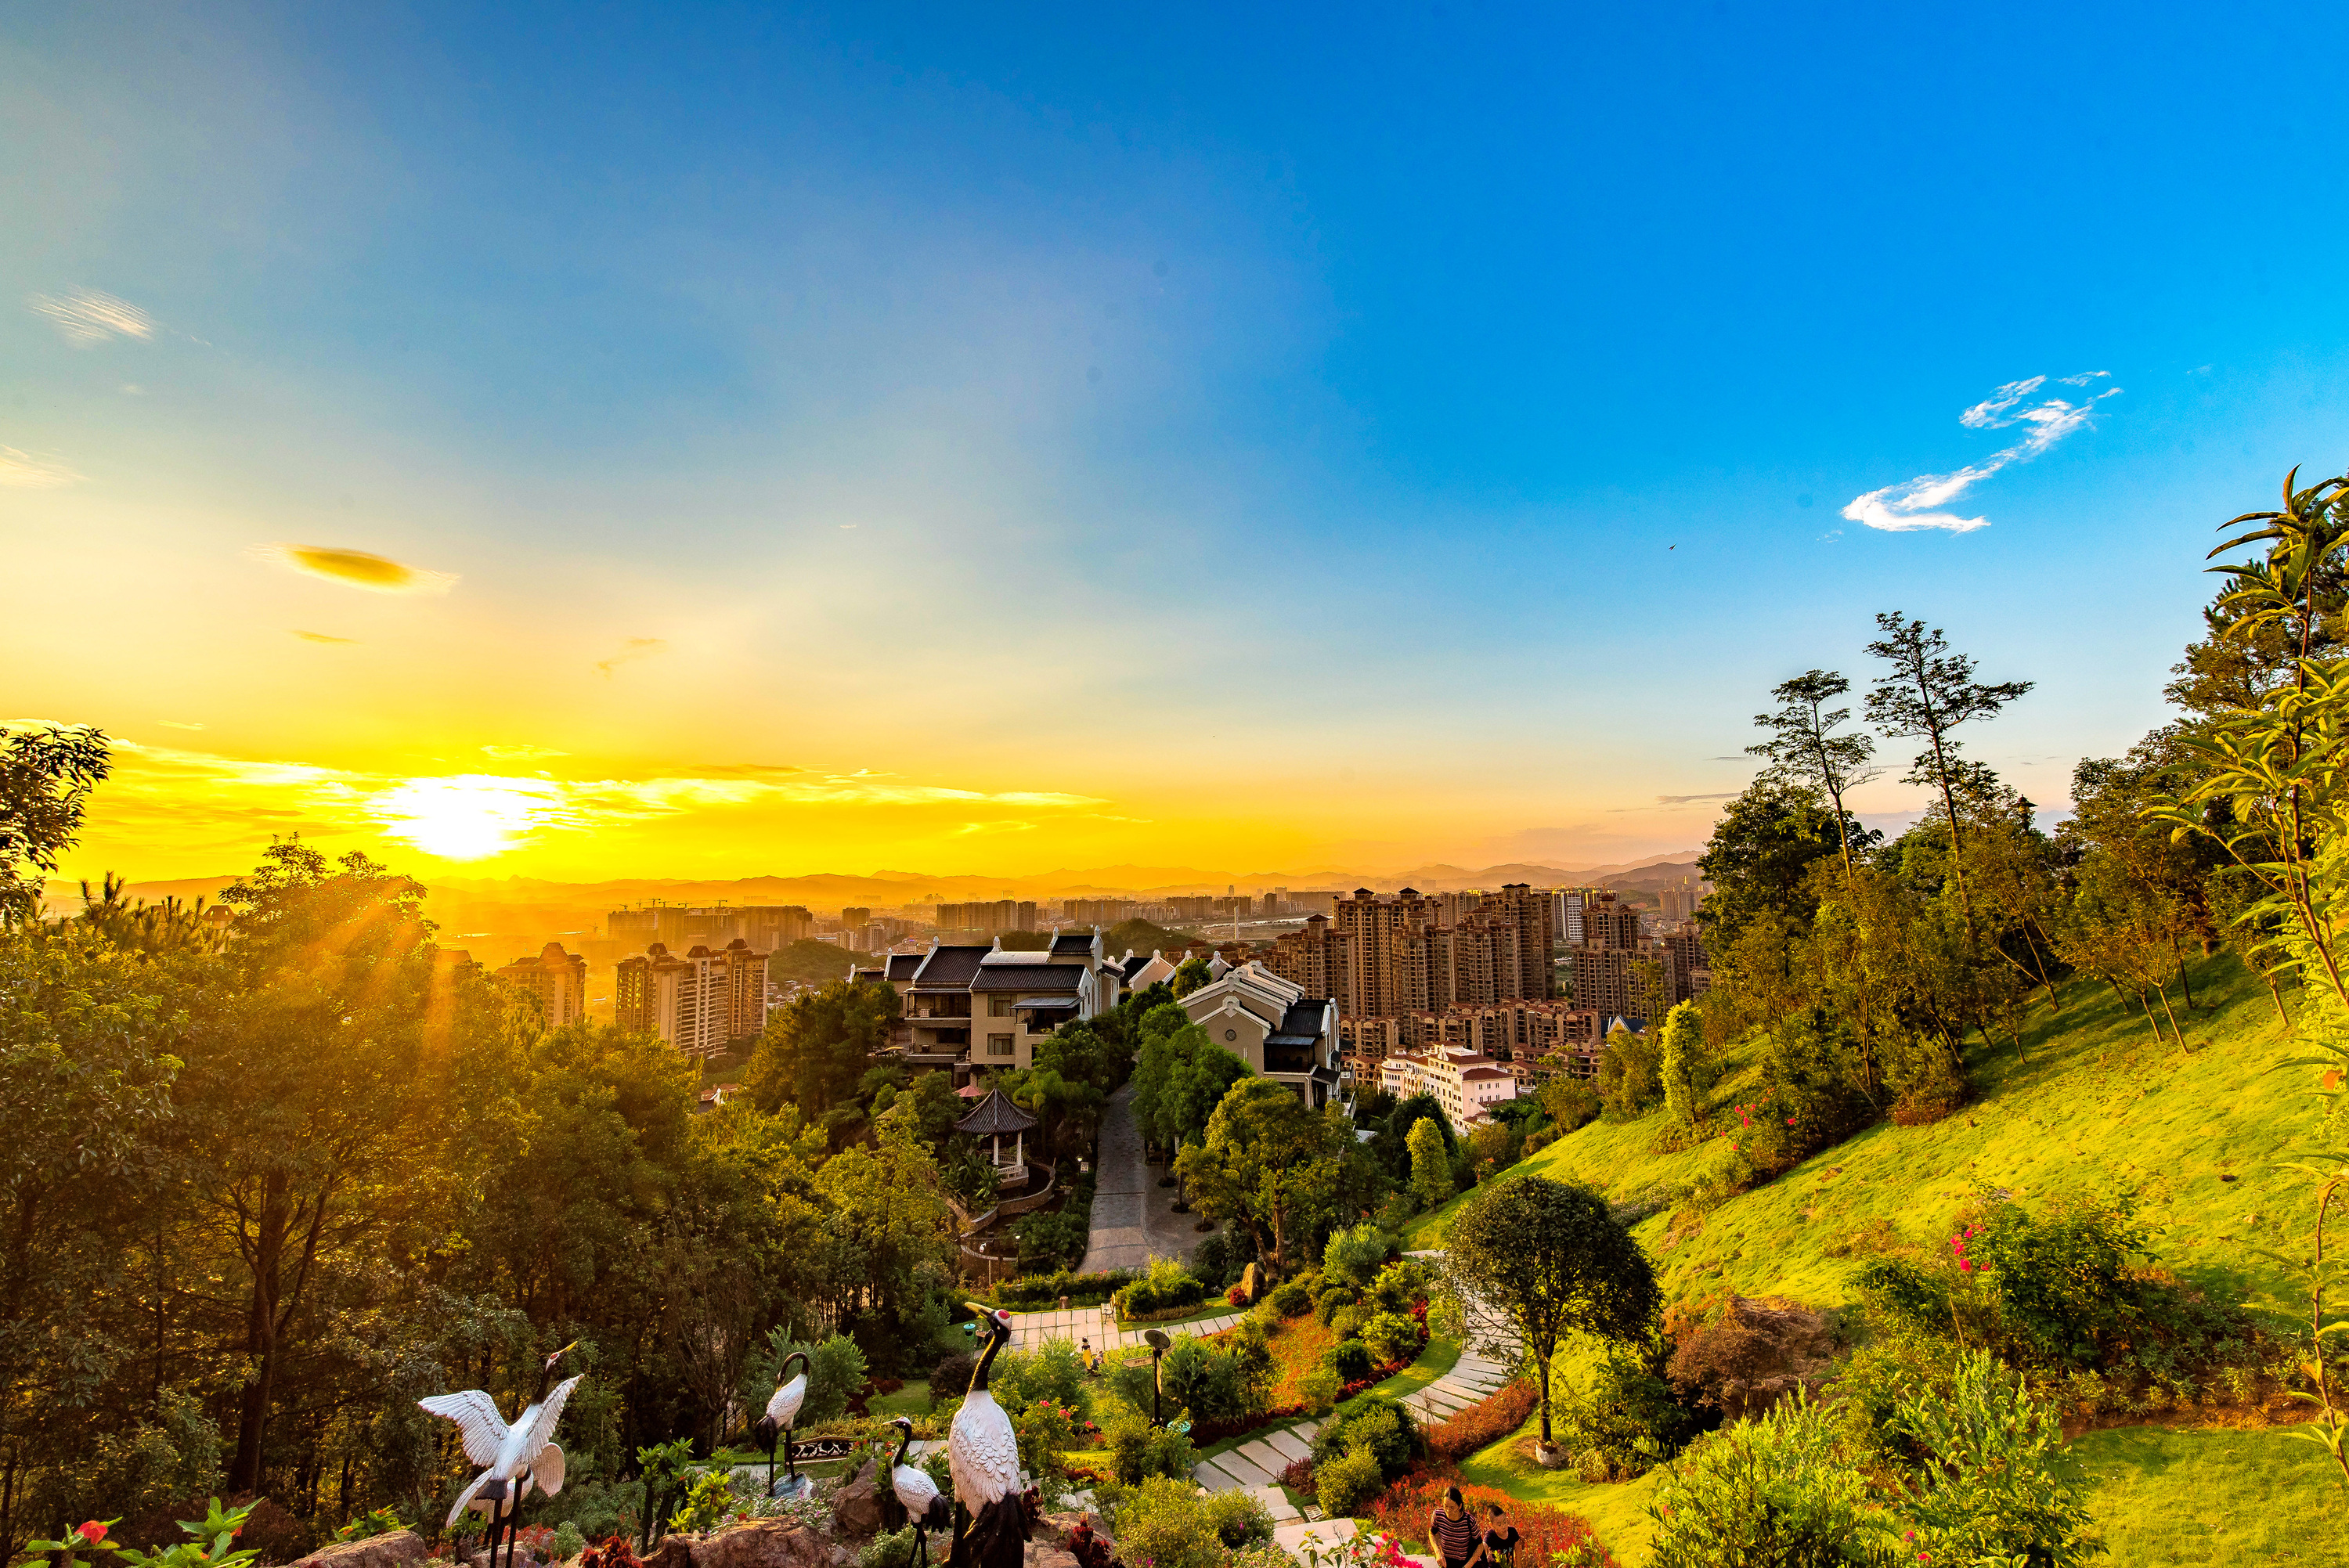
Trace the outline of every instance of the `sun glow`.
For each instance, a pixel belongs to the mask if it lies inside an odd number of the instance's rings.
[[[561,792],[553,783],[475,775],[409,779],[378,794],[369,808],[388,833],[432,856],[467,861],[496,856],[526,843],[537,830],[564,820],[568,814]]]

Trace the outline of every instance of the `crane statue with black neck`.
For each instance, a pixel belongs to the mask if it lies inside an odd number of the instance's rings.
[[[948,1464],[957,1500],[969,1515],[969,1524],[956,1535],[949,1556],[949,1568],[1020,1568],[1030,1531],[1021,1484],[1018,1442],[1009,1415],[995,1399],[988,1384],[994,1357],[1012,1336],[1009,1313],[969,1303],[988,1340],[974,1371],[968,1393],[953,1421],[947,1441]]]

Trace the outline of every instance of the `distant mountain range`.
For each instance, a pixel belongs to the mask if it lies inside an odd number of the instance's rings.
[[[1394,891],[1406,886],[1428,892],[1495,887],[1510,882],[1601,885],[1648,893],[1696,874],[1693,850],[1615,865],[1576,867],[1540,862],[1510,862],[1473,869],[1442,862],[1382,872],[1334,869],[1238,873],[1186,867],[1122,865],[1014,876],[948,875],[896,871],[731,879],[627,878],[592,882],[559,882],[538,878],[433,878],[426,908],[446,944],[478,947],[475,956],[499,962],[533,951],[549,939],[573,944],[595,932],[614,909],[652,901],[690,904],[801,904],[824,915],[849,905],[895,907],[926,902],[1123,896],[1154,901],[1184,893],[1222,893],[1228,886],[1250,892],[1273,888]],[[236,877],[216,876],[129,884],[133,898],[212,899]],[[47,891],[51,910],[64,913],[80,906],[78,884],[52,880]]]

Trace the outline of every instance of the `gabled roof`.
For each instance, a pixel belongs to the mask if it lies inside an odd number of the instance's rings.
[[[892,982],[910,982],[920,966],[926,954],[892,954],[887,956],[885,966],[885,977]]]
[[[981,1136],[1019,1133],[1037,1128],[1039,1121],[996,1090],[990,1092],[971,1113],[954,1124],[954,1130]]]
[[[1019,992],[1076,992],[1086,971],[1079,966],[1041,963],[1019,964],[990,964],[980,966],[968,984],[968,989],[979,993]]]
[[[921,956],[921,962],[913,977],[916,987],[965,989],[980,968],[985,955],[992,950],[988,946],[940,944]]]
[[[1095,934],[1089,932],[1061,932],[1054,936],[1050,952],[1055,955],[1090,955],[1097,940]]]

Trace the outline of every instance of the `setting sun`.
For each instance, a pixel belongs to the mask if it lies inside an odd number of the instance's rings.
[[[525,842],[536,830],[561,820],[565,811],[558,790],[551,783],[486,776],[409,779],[376,796],[370,808],[388,833],[432,856],[465,861],[499,855]]]

